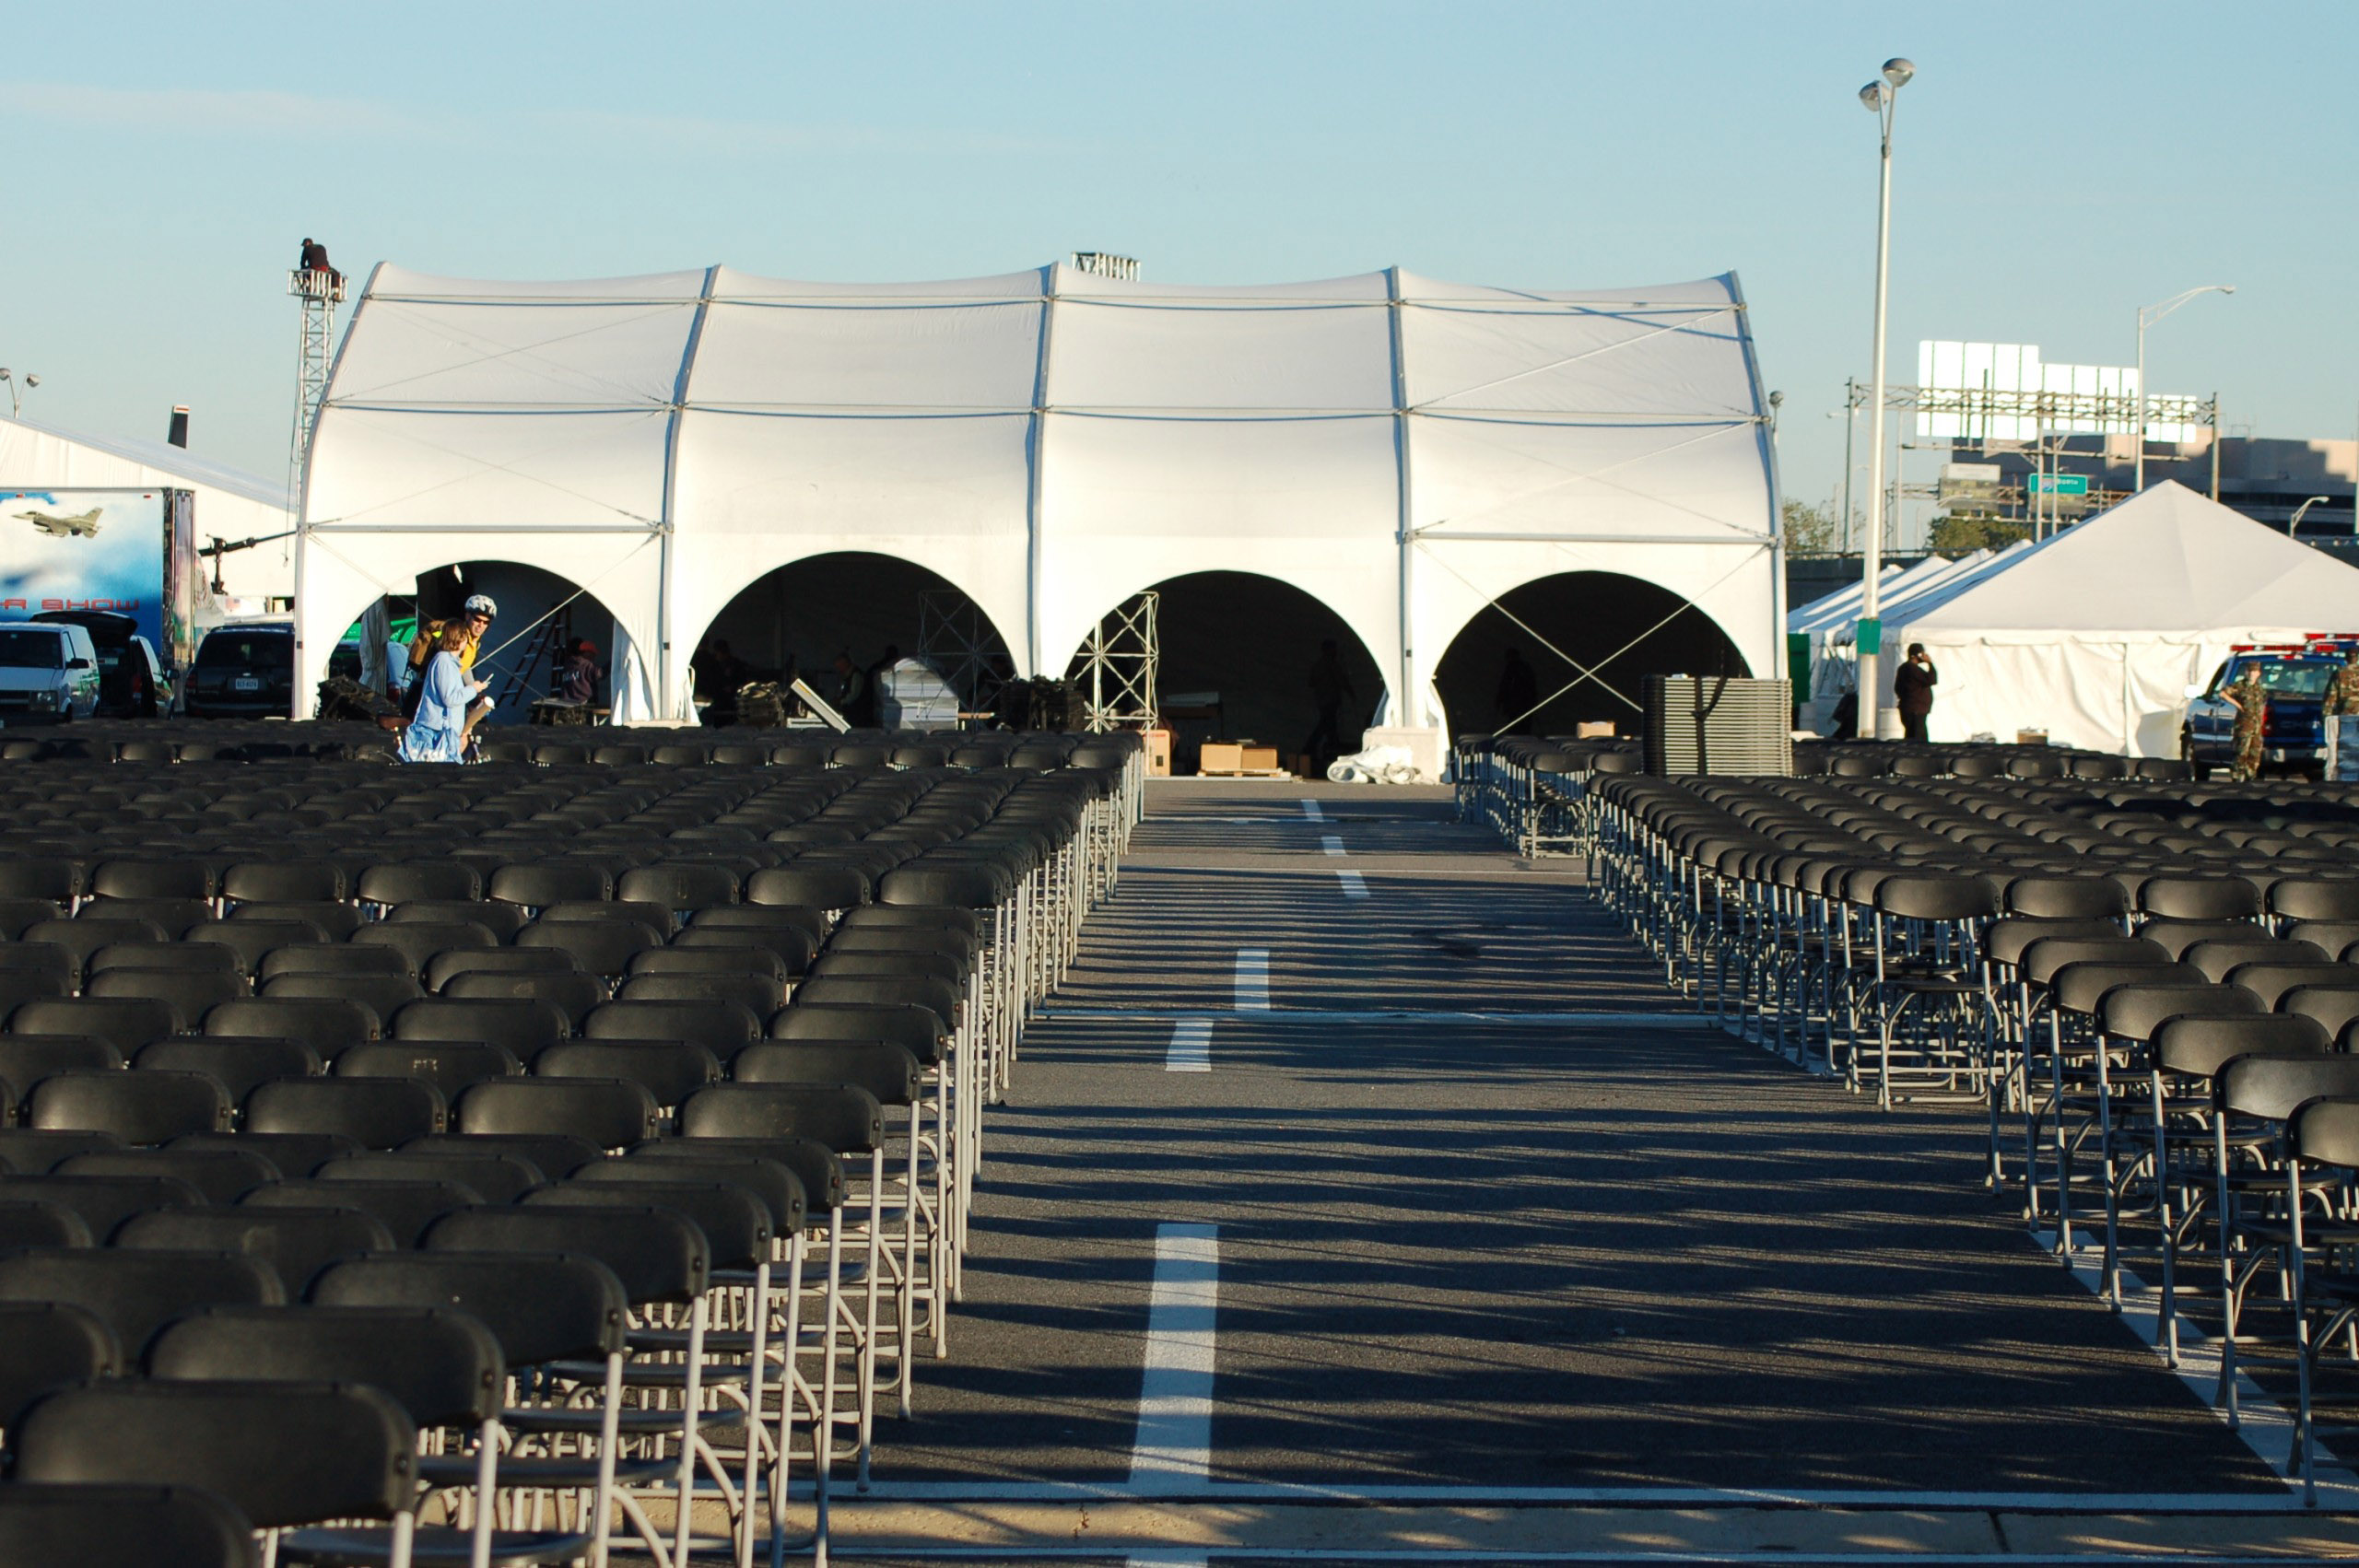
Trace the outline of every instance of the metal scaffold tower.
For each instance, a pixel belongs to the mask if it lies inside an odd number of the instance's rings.
[[[335,307],[346,298],[346,285],[343,274],[326,266],[295,268],[288,273],[288,293],[298,299],[300,309],[297,393],[290,445],[288,475],[290,492],[299,497],[309,439],[327,382],[333,349]]]
[[[933,671],[957,694],[963,710],[980,713],[992,708],[1013,668],[1003,643],[987,617],[966,595],[954,590],[930,590],[920,592],[917,658]]]
[[[1159,636],[1158,627],[1159,593],[1149,591],[1133,597],[1094,626],[1081,656],[1077,685],[1086,703],[1086,728],[1093,732],[1121,728],[1155,728],[1158,721]]]

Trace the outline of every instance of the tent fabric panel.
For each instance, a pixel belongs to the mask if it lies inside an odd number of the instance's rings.
[[[372,273],[366,287],[367,296],[464,300],[505,300],[524,302],[602,300],[636,302],[696,300],[702,292],[707,270],[700,268],[616,277],[561,280],[501,280],[466,279],[425,273],[385,262]]]
[[[1764,535],[1769,518],[1768,477],[1760,462],[1757,430],[1751,423],[1638,426],[1417,416],[1409,420],[1413,485],[1411,522],[1418,530],[1555,534]]]
[[[305,512],[311,527],[464,528],[487,533],[653,525],[662,519],[667,412],[460,414],[364,410],[330,406],[323,410],[316,436]]]
[[[1048,417],[1043,456],[1042,532],[1049,540],[1133,541],[1170,538],[1221,542],[1234,557],[1216,564],[1246,571],[1271,541],[1296,538],[1391,540],[1397,531],[1398,490],[1392,420],[1390,416],[1264,420],[1155,420],[1056,414]]]
[[[1219,415],[1245,411],[1391,411],[1393,406],[1390,327],[1386,309],[1377,305],[1223,309],[1208,305],[1133,305],[1069,299],[1057,301],[1051,334],[1046,400],[1052,408],[1080,410],[1163,410]]]
[[[1752,376],[1744,356],[1739,314],[1732,306],[1573,310],[1552,305],[1438,307],[1409,303],[1402,308],[1402,355],[1408,403],[1422,411],[1505,411],[1634,418],[1694,418],[1717,415],[1749,420],[1754,416]]]
[[[1196,303],[1270,306],[1298,302],[1384,302],[1390,295],[1385,273],[1375,272],[1299,282],[1262,285],[1183,285],[1154,280],[1126,280],[1082,271],[1064,263],[1053,268],[1053,289],[1060,300],[1090,298],[1137,303]]]
[[[333,403],[427,407],[615,407],[667,404],[672,398],[694,317],[694,302],[539,303],[418,302],[371,298],[361,315],[367,329],[352,331],[337,366]]]
[[[1397,275],[1401,298],[1416,302],[1498,304],[1511,307],[1525,303],[1543,302],[1593,308],[1714,306],[1728,303],[1737,297],[1731,274],[1682,282],[1601,289],[1567,290],[1518,289],[1439,279],[1402,270]]]
[[[833,548],[863,549],[863,541],[880,536],[1025,539],[1027,530],[1027,415],[878,417],[745,414],[696,408],[682,416],[675,502],[677,525],[687,537],[777,535]]]
[[[712,292],[717,300],[841,300],[852,303],[931,298],[948,301],[986,302],[1039,300],[1044,293],[1045,269],[1036,268],[1013,273],[960,279],[873,283],[850,283],[780,279],[752,274],[724,265],[716,270]]]
[[[795,306],[716,302],[708,310],[687,392],[689,403],[701,407],[805,407],[1028,410],[1033,403],[1042,308],[1038,302]]]
[[[1933,740],[1961,742],[1981,733],[2010,743],[2022,729],[2045,730],[2051,743],[2132,756],[2177,756],[2186,686],[2207,672],[2218,656],[2202,642],[2071,638],[2048,644],[1938,641],[1922,639],[1942,678],[1928,731]]]

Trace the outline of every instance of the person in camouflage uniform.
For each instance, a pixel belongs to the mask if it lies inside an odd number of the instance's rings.
[[[2359,650],[2349,653],[2329,685],[2322,706],[2322,720],[2327,750],[2326,777],[2330,779],[2345,776],[2353,759],[2344,756],[2345,727],[2339,720],[2359,715]]]
[[[2233,734],[2235,756],[2230,777],[2236,781],[2250,781],[2258,776],[2263,758],[2268,698],[2257,666],[2248,664],[2237,681],[2226,687],[2223,695],[2236,711]]]

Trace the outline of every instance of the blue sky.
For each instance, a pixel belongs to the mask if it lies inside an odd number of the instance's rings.
[[[2127,363],[2137,307],[2199,283],[2236,283],[2235,298],[2199,299],[2150,337],[2155,390],[2223,393],[2229,425],[2276,436],[2351,438],[2358,422],[2359,6],[2344,4],[1746,5],[1291,4],[448,5],[366,9],[98,3],[17,12],[0,74],[11,242],[0,245],[0,362],[44,377],[26,413],[65,427],[158,439],[171,403],[193,404],[197,451],[272,474],[285,471],[296,333],[282,275],[306,233],[356,274],[381,258],[459,276],[589,276],[726,263],[771,275],[875,280],[997,273],[1095,247],[1142,256],[1153,279],[1276,282],[1383,267],[1516,287],[1603,287],[1738,270],[1753,307],[1766,382],[1786,393],[1782,450],[1789,495],[1825,497],[1842,472],[1841,381],[1868,369],[1874,181],[1874,123],[1853,95],[1890,53],[1917,60],[1898,133],[1891,373],[1908,380],[1920,336],[2036,342],[2056,361]]]

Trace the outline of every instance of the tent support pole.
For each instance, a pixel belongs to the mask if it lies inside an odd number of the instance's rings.
[[[1026,613],[1025,654],[1020,677],[1035,677],[1044,674],[1040,621],[1044,451],[1047,427],[1047,385],[1057,291],[1057,263],[1042,268],[1041,311],[1030,415],[1027,510]]]
[[[719,266],[708,266],[684,348],[670,405],[665,445],[662,509],[659,522],[657,601],[655,608],[655,712],[660,718],[675,721],[693,715],[693,699],[685,704],[686,711],[675,709],[673,648],[674,549],[675,538],[675,503],[679,445],[692,374],[713,294]]]
[[[1416,695],[1413,602],[1413,557],[1416,535],[1413,530],[1411,436],[1406,386],[1401,275],[1398,265],[1386,269],[1392,400],[1394,407],[1397,505],[1397,581],[1398,657],[1396,697],[1391,717],[1395,725],[1414,726],[1425,716]]]

